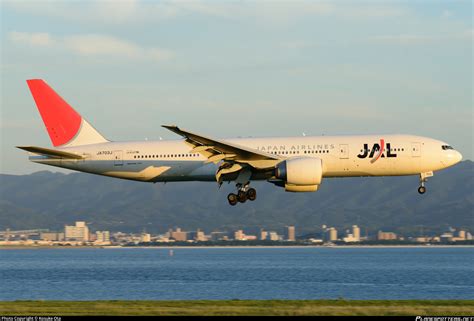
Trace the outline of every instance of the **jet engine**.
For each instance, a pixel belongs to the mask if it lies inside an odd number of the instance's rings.
[[[277,164],[275,171],[275,177],[283,181],[284,183],[285,190],[289,192],[313,192],[317,190],[322,181],[323,171],[322,160],[318,158],[302,157],[294,157],[296,158],[291,158]]]

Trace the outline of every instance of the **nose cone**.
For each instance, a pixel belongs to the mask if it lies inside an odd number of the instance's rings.
[[[450,150],[445,156],[445,164],[448,166],[452,166],[458,163],[462,160],[462,154],[459,152],[455,150]]]

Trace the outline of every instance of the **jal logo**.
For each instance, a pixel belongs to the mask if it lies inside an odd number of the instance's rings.
[[[380,143],[374,143],[370,150],[369,148],[369,144],[364,144],[363,150],[361,154],[357,155],[357,157],[362,159],[367,157],[372,158],[371,163],[377,162],[376,161],[380,158],[389,157],[397,157],[397,154],[393,153],[391,149],[390,143],[387,143],[385,149],[385,143],[384,139],[380,139]]]

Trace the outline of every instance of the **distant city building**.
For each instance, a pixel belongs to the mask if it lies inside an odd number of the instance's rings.
[[[64,241],[64,233],[52,232],[44,232],[40,234],[40,239],[44,241]]]
[[[444,233],[440,236],[440,240],[443,242],[455,242],[468,240],[472,240],[472,235],[468,232],[464,230],[460,229],[456,234],[456,237],[453,232],[448,232]]]
[[[425,243],[432,242],[433,240],[433,238],[425,236],[423,237],[417,237],[413,239],[415,241],[419,243]]]
[[[285,232],[285,236],[287,241],[296,241],[295,234],[295,226],[287,226]]]
[[[140,242],[143,243],[147,243],[151,242],[151,234],[143,232],[142,234],[141,232],[140,238]]]
[[[91,242],[95,242],[97,238],[97,235],[96,234],[91,232],[90,234],[89,232],[89,240],[87,241]]]
[[[194,241],[203,242],[208,240],[204,232],[199,229],[195,232],[189,232],[188,238],[194,240]]]
[[[216,232],[211,232],[211,240],[213,241],[217,241],[228,240],[228,233],[226,232],[220,232],[214,231]]]
[[[110,232],[108,231],[96,231],[96,238],[95,242],[97,243],[104,244],[110,244]]]
[[[337,235],[337,231],[334,227],[330,227],[326,232],[326,240],[329,241],[337,241],[338,239]]]
[[[267,240],[268,234],[268,232],[263,229],[260,230],[260,235],[259,239],[262,240]]]
[[[397,234],[396,234],[392,232],[388,232],[378,231],[377,238],[377,240],[397,240]]]
[[[280,236],[275,232],[271,231],[273,232],[268,232],[268,240],[273,241],[278,241],[280,240]]]
[[[176,241],[187,241],[188,239],[187,232],[182,231],[181,228],[176,228],[176,231],[171,231],[171,238],[175,240]]]
[[[352,228],[352,233],[348,233],[346,237],[343,238],[343,241],[348,243],[359,242],[360,242],[360,229],[357,225],[353,225]]]
[[[357,225],[353,225],[352,228],[352,232],[353,238],[354,238],[356,242],[360,241],[360,229]]]
[[[245,240],[245,235],[243,231],[244,230],[238,230],[234,232],[234,240]]]
[[[441,242],[449,242],[453,241],[453,238],[454,236],[452,232],[445,232],[447,233],[443,233],[440,237]]]
[[[64,235],[66,240],[69,241],[80,241],[85,242],[89,241],[89,230],[85,222],[81,221],[77,221],[76,223],[75,221],[75,226],[65,226],[65,230]]]
[[[346,234],[348,235],[342,239],[344,242],[348,243],[359,242],[359,239],[356,239],[353,235],[352,233],[348,233],[350,234]]]

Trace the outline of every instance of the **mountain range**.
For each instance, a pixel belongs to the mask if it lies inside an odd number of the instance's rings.
[[[312,193],[289,193],[266,182],[256,182],[251,185],[257,189],[257,200],[232,207],[228,205],[226,195],[234,190],[234,184],[225,184],[219,189],[216,183],[195,182],[156,184],[129,181],[80,173],[65,174],[42,171],[27,175],[14,175],[0,174],[0,230],[13,229],[47,228],[53,230],[62,230],[65,224],[70,225],[77,221],[87,221],[92,230],[104,230],[130,232],[140,232],[144,230],[153,233],[164,232],[170,228],[178,226],[185,230],[194,230],[200,228],[207,232],[218,230],[233,230],[242,228],[246,231],[254,232],[260,228],[281,231],[286,225],[296,225],[297,234],[311,233],[319,230],[323,224],[345,230],[354,224],[360,225],[363,233],[374,233],[379,230],[392,231],[415,235],[428,232],[442,232],[450,227],[465,228],[474,232],[474,162],[467,160],[451,168],[436,173],[427,183],[427,193],[421,196],[417,192],[419,181],[418,176],[398,177],[342,178],[324,179],[319,191]]]

